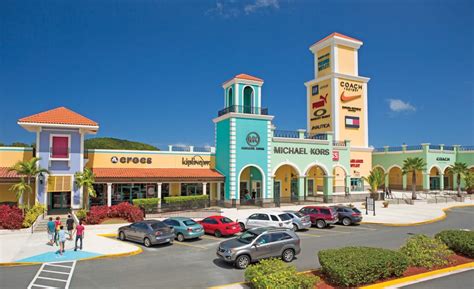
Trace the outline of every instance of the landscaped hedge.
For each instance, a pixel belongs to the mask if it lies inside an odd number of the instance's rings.
[[[184,203],[192,201],[202,201],[210,199],[208,195],[195,195],[193,196],[184,196],[166,197],[164,198],[164,202],[167,203],[171,204],[176,203]]]
[[[396,277],[401,276],[408,267],[408,261],[405,256],[398,252],[386,249],[365,247],[344,247],[346,248],[321,250],[318,254],[319,261],[321,265],[322,271],[329,279],[333,283],[344,286],[357,286],[377,281],[383,279],[395,276]]]
[[[277,289],[281,288],[300,289],[305,289],[314,288],[315,284],[319,282],[319,278],[315,276],[311,276],[297,273],[296,268],[287,264],[281,260],[277,259],[267,259],[269,260],[264,260],[254,265],[248,267],[245,272],[245,280],[251,283],[252,288],[261,289]]]
[[[452,253],[445,244],[438,240],[424,235],[417,235],[408,239],[405,245],[401,247],[400,252],[407,257],[409,264],[412,266],[428,268],[432,268],[436,266],[440,266],[445,265],[449,263],[449,257]]]
[[[160,200],[160,198],[146,198],[141,199],[133,199],[133,201],[132,201],[134,205],[145,209],[146,212],[150,212],[154,211],[157,207]]]
[[[474,231],[449,230],[444,230],[446,231],[442,231],[435,235],[435,238],[441,241],[448,246],[448,248],[455,252],[466,256],[474,259]]]
[[[121,218],[126,220],[132,222],[142,221],[144,217],[141,209],[126,202],[124,202],[110,207],[106,206],[92,206],[85,220],[87,224],[98,224],[106,218]]]
[[[38,217],[40,215],[44,213],[45,209],[44,205],[36,204],[34,206],[28,209],[26,209],[26,213],[24,219],[22,223],[22,226],[25,228],[31,227],[34,223]]]
[[[21,229],[24,217],[23,216],[22,210],[15,206],[4,205],[0,205],[0,229]]]

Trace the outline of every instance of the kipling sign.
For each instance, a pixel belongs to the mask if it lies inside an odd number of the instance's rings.
[[[182,165],[189,167],[192,166],[196,166],[205,167],[203,166],[209,167],[211,161],[204,160],[201,156],[194,156],[191,158],[182,158]]]

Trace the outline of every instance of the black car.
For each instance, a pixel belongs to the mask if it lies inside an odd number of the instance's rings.
[[[348,226],[352,224],[359,223],[362,221],[362,214],[358,209],[354,207],[342,206],[334,206],[332,207],[338,214],[338,222],[344,225],[344,226]]]

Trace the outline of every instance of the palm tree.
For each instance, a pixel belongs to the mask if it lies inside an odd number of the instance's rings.
[[[465,177],[469,171],[466,163],[459,162],[455,162],[453,166],[452,164],[449,168],[449,169],[452,173],[453,174],[457,174],[457,180],[456,178],[457,186],[457,196],[460,197],[461,197],[461,177]]]
[[[75,175],[75,182],[76,186],[80,188],[84,188],[87,192],[88,197],[96,197],[96,192],[93,186],[93,185],[95,181],[95,176],[91,169],[87,168],[84,168],[83,172],[76,172]],[[88,203],[88,199],[87,202],[85,203]]]
[[[470,194],[471,194],[474,188],[474,172],[469,171],[465,174],[464,178],[465,188],[467,193]]]
[[[31,180],[36,177],[42,173],[50,174],[48,170],[40,167],[38,163],[41,159],[41,158],[34,157],[29,160],[17,162],[13,167],[9,169],[9,171],[13,171],[17,174],[25,177],[27,185],[31,188]],[[29,193],[28,196],[28,206],[30,206],[30,202]],[[23,200],[20,200],[20,204],[22,204]]]
[[[415,158],[408,158],[403,161],[402,174],[405,175],[409,173],[412,173],[412,200],[416,200],[417,199],[416,190],[416,172],[419,171],[424,171],[426,168],[426,163],[422,158],[418,157],[413,157]]]
[[[18,199],[20,204],[24,203],[23,202],[23,197],[26,192],[28,194],[32,192],[32,187],[26,183],[23,177],[21,177],[21,181],[11,186],[9,190],[15,192],[16,194],[17,199]]]
[[[385,182],[385,174],[382,170],[378,169],[372,169],[367,177],[364,176],[363,179],[370,185],[370,189],[372,197],[373,198],[375,199],[377,195],[377,191],[379,187],[383,185]]]

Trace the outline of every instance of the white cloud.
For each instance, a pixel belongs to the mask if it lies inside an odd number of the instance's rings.
[[[254,3],[245,5],[244,10],[246,14],[250,14],[255,12],[260,9],[264,9],[269,8],[279,9],[279,0],[255,0],[255,2]]]
[[[404,102],[403,100],[399,99],[388,99],[389,105],[390,110],[394,112],[412,112],[416,111],[416,108],[408,102]]]

